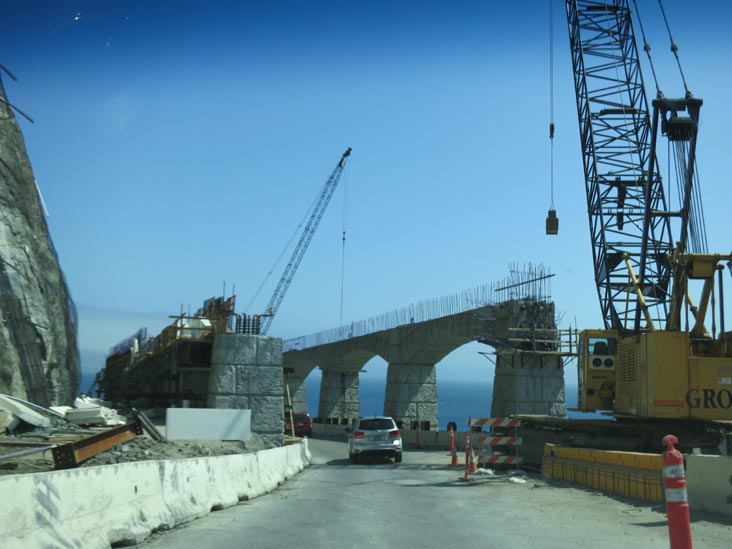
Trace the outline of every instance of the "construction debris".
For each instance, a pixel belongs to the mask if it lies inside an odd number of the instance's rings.
[[[173,459],[245,453],[273,447],[269,441],[253,432],[249,441],[184,440],[168,442],[147,415],[135,410],[131,411],[136,420],[128,424],[106,401],[82,395],[74,401],[73,406],[58,406],[48,409],[8,395],[0,395],[0,474],[22,474],[61,469],[147,460]],[[149,410],[152,416],[157,410]]]
[[[106,402],[99,399],[95,399],[82,395],[76,398],[73,407],[61,406],[50,408],[45,408],[9,395],[0,395],[0,432],[14,432],[18,429],[25,430],[36,428],[47,428],[68,422],[77,425],[91,425],[114,426],[126,424],[126,419],[115,410],[107,406]]]
[[[9,395],[0,395],[0,409],[4,412],[3,416],[7,425],[5,428],[11,431],[15,429],[21,421],[32,426],[45,428],[51,426],[51,420],[47,416],[42,414],[37,411],[37,407],[31,407],[28,403]]]
[[[95,435],[89,436],[75,442],[57,446],[52,451],[56,469],[65,469],[77,467],[87,460],[117,445],[128,441],[142,434],[142,427],[140,423],[135,421],[103,432]]]
[[[126,424],[125,419],[103,401],[82,395],[74,400],[74,407],[64,406],[46,408],[9,395],[0,395],[0,434],[11,433],[0,438],[0,460],[3,470],[11,470],[19,472],[75,467],[99,453],[133,438],[143,431],[139,423]],[[96,426],[116,426],[112,429],[94,430],[85,430],[80,426]]]
[[[146,436],[140,436],[135,439],[104,452],[84,463],[82,467],[151,460],[161,460],[229,455],[252,452],[273,447],[267,440],[254,436],[249,442],[235,441],[206,441],[200,440],[157,442]]]
[[[132,408],[132,414],[135,419],[141,424],[144,430],[154,441],[159,442],[163,441],[166,439],[145,413],[134,408]]]
[[[117,413],[117,411],[107,406],[108,403],[100,399],[95,399],[85,395],[81,395],[74,400],[74,408],[66,410],[64,416],[67,421],[80,425],[96,425],[115,426],[126,424],[126,419]]]
[[[12,431],[16,428],[19,423],[19,419],[15,415],[4,409],[0,408],[0,434],[1,434],[7,431]]]
[[[476,469],[476,471],[472,474],[479,475],[495,476],[495,473],[493,469],[487,468],[482,468],[480,467]]]

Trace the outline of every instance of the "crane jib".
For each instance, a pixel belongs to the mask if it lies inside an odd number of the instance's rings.
[[[277,285],[259,325],[259,335],[266,335],[273,318],[280,306],[314,234],[334,193],[341,175],[345,167],[347,159],[353,150],[349,147],[343,154],[336,167],[327,180],[321,192],[311,215],[297,243],[290,259]]]

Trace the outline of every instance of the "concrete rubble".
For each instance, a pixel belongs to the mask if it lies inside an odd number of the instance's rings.
[[[126,423],[127,419],[119,414],[117,411],[107,406],[109,403],[100,399],[91,398],[85,395],[81,395],[75,399],[73,407],[51,407],[57,411],[64,410],[64,416],[67,421],[80,425],[103,425],[107,426],[122,425]]]
[[[51,421],[48,416],[38,412],[36,408],[30,406],[30,404],[20,399],[15,398],[9,395],[0,395],[0,418],[5,418],[0,426],[4,431],[13,431],[22,424],[34,427],[50,427]]]
[[[10,395],[0,395],[0,435],[4,432],[26,431],[35,428],[61,427],[66,423],[82,426],[94,425],[109,426],[123,425],[128,421],[115,410],[105,405],[104,401],[81,395],[75,399],[73,407],[67,406],[42,407]]]
[[[84,463],[82,467],[152,460],[218,456],[249,453],[274,447],[269,441],[252,433],[252,439],[248,442],[236,441],[190,440],[184,441],[157,442],[146,436],[140,436],[133,440],[115,447],[92,458]]]
[[[74,406],[60,406],[45,408],[9,395],[0,395],[0,474],[20,474],[57,469],[62,465],[51,457],[50,449],[66,444],[81,443],[85,438],[112,433],[111,429],[131,423],[103,400],[81,395],[75,399]],[[197,439],[171,440],[156,440],[146,432],[130,440],[115,442],[113,446],[88,459],[79,460],[78,466],[84,467],[125,463],[139,461],[208,457],[251,453],[277,446],[269,437],[249,432],[247,420],[247,436],[242,438],[231,437],[227,440],[212,440],[204,435]],[[198,410],[191,409],[185,411],[194,413]]]

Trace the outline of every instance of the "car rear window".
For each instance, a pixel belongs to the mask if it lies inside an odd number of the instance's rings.
[[[300,421],[298,422],[307,421],[308,419],[308,414],[296,413],[294,414],[293,415],[294,421]]]
[[[359,429],[364,430],[388,430],[396,427],[391,419],[381,418],[375,419],[364,419],[359,422]]]

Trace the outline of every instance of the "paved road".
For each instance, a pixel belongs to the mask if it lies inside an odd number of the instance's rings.
[[[213,514],[163,534],[157,534],[141,546],[153,548],[211,547],[230,548],[391,548],[518,547],[545,548],[592,547],[596,549],[624,547],[668,548],[668,535],[663,508],[629,500],[612,498],[567,485],[548,485],[536,475],[523,476],[524,483],[512,481],[508,475],[479,476],[467,483],[460,480],[463,471],[448,467],[449,457],[445,452],[406,451],[402,463],[394,464],[389,460],[376,460],[352,466],[348,460],[346,445],[340,441],[315,439],[310,441],[314,462],[312,466],[270,494]],[[706,521],[694,521],[692,528],[696,548],[730,548],[732,526]]]

